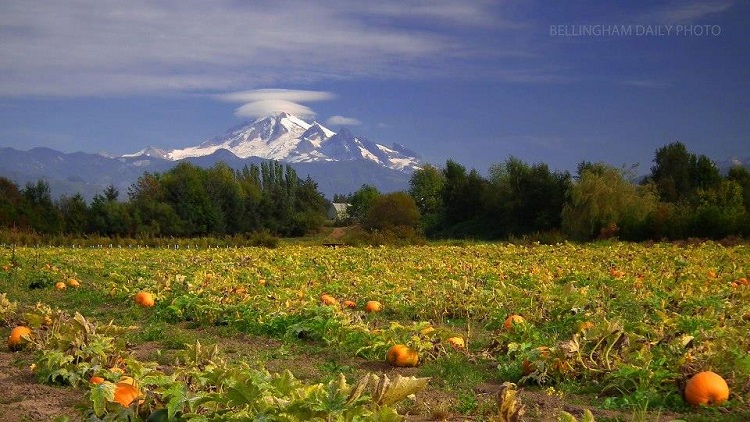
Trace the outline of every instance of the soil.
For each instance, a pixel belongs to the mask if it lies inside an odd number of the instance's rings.
[[[7,422],[32,422],[52,421],[57,417],[67,417],[72,421],[82,420],[82,414],[77,411],[75,407],[85,401],[84,391],[67,387],[50,386],[39,383],[29,366],[31,362],[27,354],[2,351],[0,355],[0,421]]]
[[[328,237],[332,239],[339,239],[344,236],[346,232],[345,232],[344,228],[339,227],[335,227],[329,235]]]

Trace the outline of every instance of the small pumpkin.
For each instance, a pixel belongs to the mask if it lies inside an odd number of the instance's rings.
[[[136,294],[135,298],[135,302],[141,306],[146,307],[152,307],[156,304],[153,296],[150,292],[141,291]]]
[[[333,306],[338,305],[338,300],[334,297],[328,294],[322,294],[320,298],[324,305],[329,306]]]
[[[512,330],[513,326],[518,324],[522,324],[526,322],[524,318],[522,316],[515,314],[511,314],[513,315],[508,316],[504,322],[503,327],[506,330]]]
[[[98,376],[92,376],[89,380],[90,383],[93,384],[100,384],[104,382],[106,380],[102,377]]]
[[[345,308],[349,308],[351,309],[356,308],[356,302],[355,302],[351,300],[345,300],[342,305]]]
[[[114,401],[121,404],[122,406],[127,407],[129,406],[141,395],[138,389],[134,386],[126,383],[118,382],[115,386]]]
[[[26,326],[16,326],[11,332],[8,338],[8,346],[11,351],[15,351],[19,350],[25,346],[26,342],[23,338],[25,336],[29,336],[31,333],[31,329]]]
[[[382,305],[379,301],[375,301],[374,300],[366,302],[364,310],[369,313],[376,313],[382,311]]]
[[[419,359],[418,353],[413,349],[403,344],[396,344],[389,349],[386,355],[386,361],[394,366],[405,367],[412,367],[417,366]]]
[[[62,290],[66,289],[67,286],[65,282],[60,281],[55,284],[55,288],[58,290]]]
[[[457,349],[464,349],[465,347],[465,342],[463,338],[458,336],[447,338],[446,343]]]
[[[693,406],[706,405],[720,405],[727,401],[729,397],[729,388],[725,380],[719,375],[711,371],[703,371],[693,376],[687,381],[684,392],[684,397],[687,402]]]
[[[70,278],[67,282],[67,285],[71,287],[76,288],[80,287],[80,282],[74,278]]]

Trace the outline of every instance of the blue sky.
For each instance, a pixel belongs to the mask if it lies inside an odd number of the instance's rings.
[[[256,116],[282,109],[322,122],[335,131],[346,125],[351,132],[385,144],[398,142],[421,153],[427,161],[441,165],[449,157],[483,172],[512,155],[531,163],[546,162],[554,169],[573,169],[582,159],[619,165],[640,164],[640,173],[648,172],[656,149],[677,139],[694,151],[718,160],[750,156],[750,3],[745,1],[504,1],[407,0],[364,2],[345,0],[314,1],[147,1],[72,1],[0,2],[0,145],[24,149],[42,145],[63,151],[129,153],[150,145],[166,148],[192,146]]]

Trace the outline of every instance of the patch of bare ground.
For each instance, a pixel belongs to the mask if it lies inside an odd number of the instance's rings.
[[[0,355],[0,421],[7,422],[24,422],[51,421],[58,417],[67,417],[72,421],[82,420],[82,416],[75,407],[85,401],[83,390],[66,387],[49,386],[39,383],[29,367],[31,362],[28,357],[17,353],[2,351]]]
[[[340,227],[334,227],[330,234],[329,234],[328,238],[335,239],[339,239],[344,236],[346,232],[344,228]]]

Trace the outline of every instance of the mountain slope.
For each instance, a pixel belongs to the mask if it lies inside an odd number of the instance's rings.
[[[374,186],[384,193],[407,189],[411,171],[419,167],[419,155],[398,144],[388,147],[354,135],[345,128],[337,133],[316,122],[308,122],[287,113],[279,113],[229,130],[223,135],[190,147],[168,150],[150,146],[135,153],[114,157],[98,154],[77,153],[67,154],[47,148],[37,148],[27,151],[21,151],[10,148],[0,148],[0,176],[8,177],[20,185],[44,179],[49,183],[54,197],[79,193],[90,199],[111,184],[121,191],[121,199],[125,199],[128,189],[144,172],[159,173],[167,171],[181,161],[187,161],[202,167],[210,167],[221,161],[236,169],[266,160],[275,160],[292,165],[302,179],[309,176],[318,183],[319,190],[329,197],[337,193],[345,194],[355,191],[365,184]]]
[[[120,200],[126,200],[128,188],[145,172],[163,173],[185,160],[203,168],[210,167],[221,160],[236,170],[253,163],[257,164],[266,160],[256,157],[243,159],[224,149],[218,149],[212,154],[175,161],[146,155],[115,158],[95,154],[75,153],[68,154],[45,148],[37,148],[27,151],[22,151],[11,148],[0,148],[0,175],[14,181],[22,188],[27,183],[43,179],[49,183],[53,198],[80,193],[89,200],[112,184],[121,192]],[[356,161],[330,161],[291,163],[301,178],[311,177],[318,185],[318,190],[330,198],[337,193],[345,194],[356,191],[364,184],[370,184],[382,192],[389,192],[408,189],[410,175],[405,172],[386,168],[371,161],[360,160]]]
[[[276,115],[262,118],[251,123],[229,131],[225,135],[208,140],[198,145],[169,151],[150,147],[133,154],[122,155],[122,158],[157,157],[175,161],[185,159],[212,155],[220,150],[226,150],[243,159],[255,157],[293,163],[354,161],[362,160],[370,161],[390,169],[409,172],[419,167],[420,156],[398,144],[389,147],[375,143],[363,137],[356,137],[345,129],[337,133],[316,122],[309,123],[288,113],[281,113]]]

